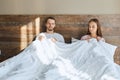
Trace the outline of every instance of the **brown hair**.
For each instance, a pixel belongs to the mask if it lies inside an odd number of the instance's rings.
[[[51,19],[55,21],[56,24],[56,19],[53,17],[48,17],[45,19],[45,23],[47,23],[48,19]]]
[[[88,23],[88,29],[87,34],[90,35],[91,35],[90,31],[89,30],[89,23],[91,22],[95,22],[97,25],[97,34],[96,32],[97,36],[98,36],[102,37],[101,26],[98,19],[94,18],[92,20],[91,18],[89,22]]]

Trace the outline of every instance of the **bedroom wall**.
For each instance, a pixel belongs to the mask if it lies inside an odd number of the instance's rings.
[[[0,0],[0,14],[119,14],[120,12],[120,4],[119,6],[120,0]]]

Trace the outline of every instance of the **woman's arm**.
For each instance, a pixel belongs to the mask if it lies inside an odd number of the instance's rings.
[[[86,40],[90,39],[89,36],[90,35],[85,35],[81,37],[81,40]]]
[[[81,40],[87,40],[89,43],[90,36],[89,35],[85,35],[81,37]]]
[[[98,36],[97,39],[99,41],[101,41],[105,42],[105,39],[101,37]]]

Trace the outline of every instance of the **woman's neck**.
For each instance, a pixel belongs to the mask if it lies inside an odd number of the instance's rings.
[[[97,36],[98,35],[94,34],[89,35],[93,38],[97,38]]]

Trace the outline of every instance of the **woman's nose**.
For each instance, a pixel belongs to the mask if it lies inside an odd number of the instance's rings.
[[[92,28],[89,29],[92,30]]]

